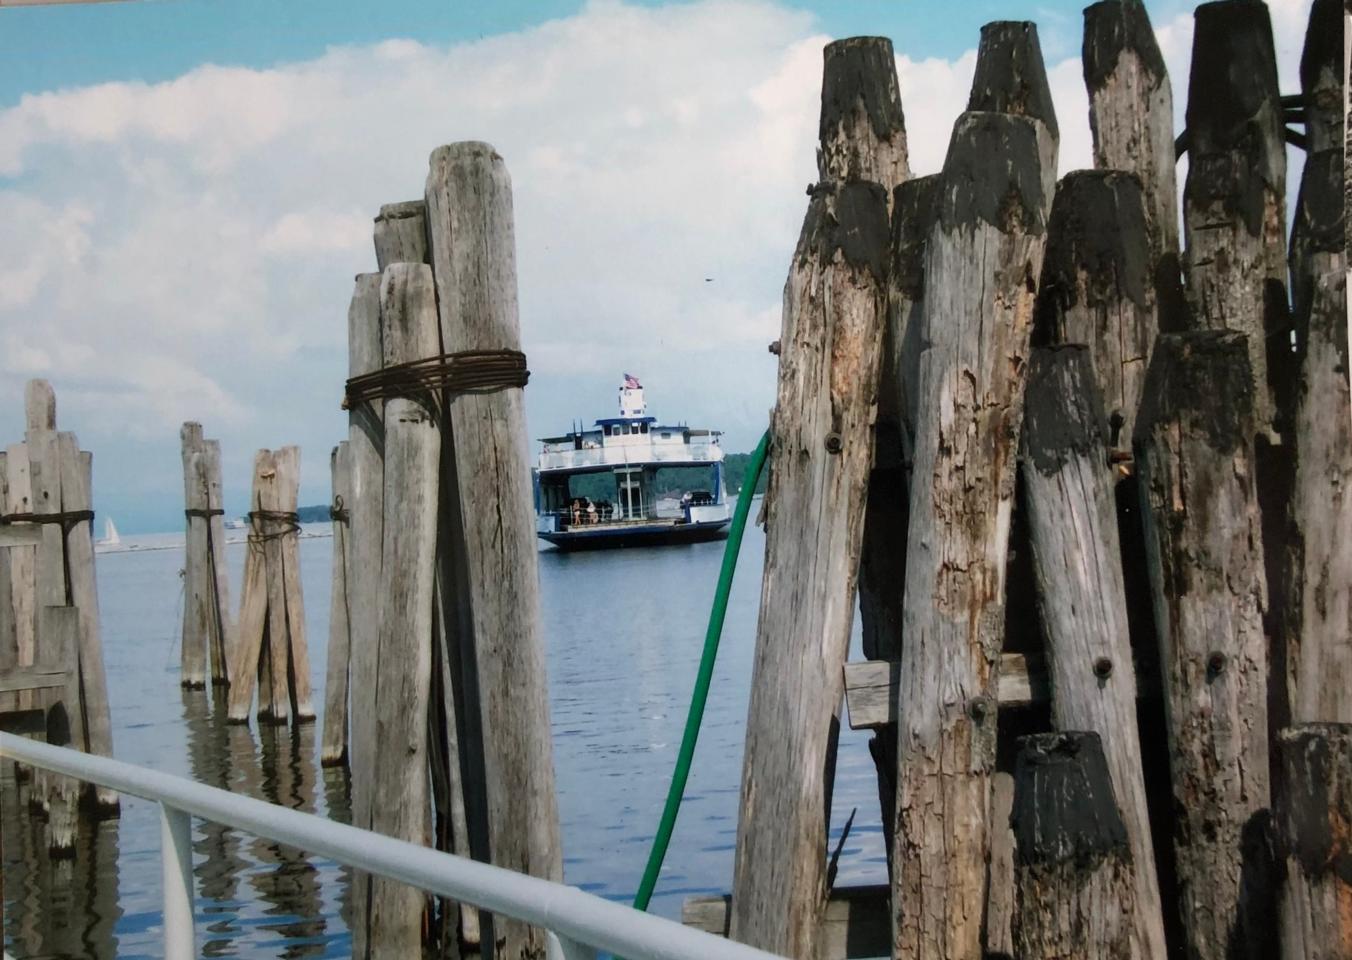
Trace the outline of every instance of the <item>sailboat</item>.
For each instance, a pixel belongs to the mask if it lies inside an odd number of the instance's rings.
[[[96,551],[104,551],[117,549],[121,546],[122,542],[119,534],[111,518],[105,518],[105,528],[104,537],[95,543]]]

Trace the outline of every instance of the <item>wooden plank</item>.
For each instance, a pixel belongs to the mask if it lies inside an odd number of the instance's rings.
[[[468,760],[481,778],[486,816],[478,816],[493,864],[555,881],[562,877],[562,867],[538,581],[537,548],[523,390],[512,388],[458,396],[450,403],[447,421],[454,447],[461,528],[456,538],[463,546],[467,566],[454,597],[461,606],[460,652],[475,671],[464,713],[475,717],[484,737],[481,754]],[[443,350],[520,349],[520,339],[510,178],[501,157],[487,144],[468,141],[433,150],[425,195]],[[510,956],[543,954],[544,932],[496,917],[482,936]]]
[[[889,888],[884,884],[853,887],[834,888],[821,913],[817,956],[827,960],[886,956],[889,950],[890,930]],[[683,903],[681,923],[718,936],[728,936],[732,897],[728,895],[688,897]]]
[[[110,704],[102,649],[92,522],[83,520],[70,526],[66,536],[67,563],[71,602],[79,610],[79,667],[87,746],[89,752],[109,757],[113,755]],[[61,431],[58,436],[60,467],[62,474],[62,511],[69,512],[92,510],[92,454],[79,450],[76,434]],[[120,810],[118,795],[108,788],[99,787],[94,790],[97,812],[103,817],[117,817]]]
[[[249,538],[246,549],[237,640],[234,659],[230,672],[232,679],[229,696],[227,717],[229,723],[247,723],[264,649],[267,609],[266,568],[261,540],[256,539],[264,532],[261,519],[251,517]],[[268,466],[268,451],[260,450],[255,455],[253,464],[250,509],[251,513],[262,509],[262,473]],[[259,685],[260,711],[271,695],[270,688]]]
[[[1022,960],[1061,960],[1071,956],[1088,960],[1118,960],[1138,955],[1136,942],[1135,870],[1132,861],[1132,848],[1116,804],[1107,764],[1096,733],[1076,731],[1021,737],[1016,769],[1012,823],[1015,839],[1015,909],[1012,927],[1014,955]]]
[[[39,631],[44,643],[42,662],[50,670],[60,670],[66,681],[47,709],[47,742],[53,745],[84,749],[83,715],[79,708],[81,693],[78,667],[79,611],[74,605],[43,606],[40,612]],[[46,819],[45,832],[49,851],[58,856],[73,856],[78,827],[79,799],[82,787],[78,780],[47,773],[45,777],[43,803]]]
[[[1347,825],[1352,822],[1352,725],[1341,723],[1318,723],[1293,726],[1279,732],[1275,745],[1283,789],[1276,801],[1274,817],[1278,854],[1285,862],[1285,878],[1280,904],[1281,957],[1298,958],[1340,958],[1352,955],[1352,873],[1349,869],[1352,851]]]
[[[1116,170],[1134,174],[1140,182],[1145,208],[1150,255],[1148,269],[1159,310],[1159,327],[1173,331],[1187,324],[1180,265],[1173,97],[1168,72],[1142,0],[1102,0],[1084,9],[1083,73],[1090,103],[1090,119],[1095,169]],[[1123,430],[1123,446],[1130,446],[1131,431]]]
[[[300,574],[298,530],[292,530],[280,540],[282,566],[280,570],[285,601],[285,614],[289,644],[289,683],[292,702],[292,715],[296,723],[312,722],[315,718],[304,611],[303,591]],[[284,512],[294,515],[298,506],[300,447],[288,445],[275,452],[278,471],[276,480],[280,495],[279,501]]]
[[[991,848],[986,905],[985,955],[995,957],[1015,957],[1012,928],[1016,894],[1015,890],[1014,837],[1011,825],[1014,796],[1014,778],[1008,773],[998,771],[992,775],[991,798]]]
[[[872,447],[872,424],[883,337],[888,226],[886,192],[877,184],[855,181],[818,187],[810,201],[785,288],[778,383],[766,505],[766,551],[742,783],[733,889],[732,938],[788,957],[814,955],[825,895],[827,830],[834,747],[834,720],[841,701],[844,665],[852,625]]]
[[[1227,330],[1161,335],[1155,347],[1136,429],[1135,446],[1151,585],[1161,652],[1176,818],[1174,839],[1189,957],[1210,960],[1274,956],[1275,948],[1263,905],[1270,904],[1270,879],[1245,860],[1247,839],[1269,803],[1267,644],[1263,627],[1266,587],[1255,480],[1253,384],[1245,335]]]
[[[53,689],[64,687],[72,672],[70,668],[62,665],[34,665],[8,670],[0,677],[0,693],[10,693],[22,690]]]
[[[184,594],[181,639],[181,685],[188,688],[205,687],[207,667],[209,585],[206,561],[207,547],[207,522],[203,516],[185,516]],[[207,509],[206,484],[202,461],[203,430],[200,424],[192,421],[183,423],[180,433],[185,510],[202,512]]]
[[[1129,862],[1135,873],[1130,911],[1134,956],[1164,960],[1167,955],[1137,723],[1137,687],[1132,657],[1113,478],[1108,461],[1109,435],[1095,379],[1091,348],[1079,345],[1035,349],[1030,362],[1021,448],[1021,468],[1039,606],[1052,689],[1052,713],[1057,730],[1095,733],[1130,844]],[[1054,212],[1050,230],[1058,228]]]
[[[957,121],[944,167],[939,215],[927,247],[922,341],[928,345],[920,356],[911,511],[908,533],[901,677],[898,693],[898,786],[893,878],[894,956],[979,956],[990,839],[990,778],[995,762],[998,660],[1004,637],[1004,580],[1015,485],[1015,447],[1021,422],[1025,366],[1055,167],[1055,143],[1046,124],[1029,116],[968,112]],[[1042,73],[1033,31],[1022,29],[1004,33],[1020,51],[992,49],[1002,32],[983,29],[982,55]],[[998,89],[999,83],[978,66],[983,89]]]
[[[427,745],[433,598],[436,558],[437,513],[441,434],[437,419],[424,398],[390,397],[385,400],[384,501],[387,517],[382,549],[380,627],[375,703],[379,742],[387,747],[376,754],[371,830],[411,842],[431,844]],[[385,367],[436,355],[438,344],[436,293],[430,268],[422,264],[396,263],[382,272],[380,303]],[[421,951],[425,893],[402,883],[382,878],[371,878],[368,943],[372,956],[417,956]]]
[[[9,558],[11,599],[15,635],[14,646],[14,660],[17,667],[30,666],[34,663],[37,639],[36,575],[38,546],[42,543],[43,533],[33,524],[30,528],[39,543],[31,547],[17,547],[7,551]],[[3,510],[5,514],[21,514],[31,512],[32,500],[28,451],[24,443],[8,445],[5,458],[7,474],[4,493],[6,498]],[[32,706],[31,699],[25,694],[16,697],[21,710]]]
[[[41,531],[37,527],[25,524],[26,525],[10,525],[0,526],[0,550],[10,548],[39,545],[42,541]],[[0,467],[3,467],[4,452],[0,452]]]
[[[351,499],[350,481],[349,443],[343,440],[331,452],[331,469],[334,517],[332,521],[333,535],[332,548],[333,554],[323,732],[321,747],[321,764],[325,766],[346,764],[348,752],[348,704],[351,648],[349,622],[349,602],[345,569],[348,563],[350,514],[344,516]]]
[[[426,205],[424,199],[382,205],[374,224],[374,243],[378,269],[382,271],[391,263],[429,263],[426,227]]]
[[[848,718],[851,729],[875,729],[895,722],[900,668],[899,661],[851,661],[844,665],[844,690],[848,708]],[[999,707],[1017,707],[1050,700],[1050,690],[1045,664],[1041,656],[1018,653],[1003,653],[1000,657],[997,685],[997,698]]]
[[[379,614],[383,528],[383,403],[377,400],[359,404],[349,410],[349,447],[351,462],[350,540],[345,578],[348,588],[351,639],[350,710],[351,716],[352,824],[369,830],[377,748],[375,702],[379,633]],[[380,310],[380,274],[368,273],[356,276],[348,314],[349,378],[374,371],[383,367]],[[352,911],[358,922],[353,925],[354,957],[366,956],[368,876],[354,870]]]
[[[227,685],[230,681],[229,667],[233,659],[236,640],[235,623],[230,601],[229,570],[225,556],[226,541],[223,512],[224,506],[220,444],[218,440],[205,439],[202,446],[202,468],[206,483],[207,507],[211,514],[207,522],[207,545],[206,562],[209,573],[208,582],[212,589],[208,612],[209,616],[210,659],[213,685]]]
[[[1224,0],[1200,5],[1196,10],[1186,119],[1189,163],[1183,197],[1183,219],[1187,250],[1187,293],[1191,308],[1190,329],[1237,330],[1247,335],[1256,425],[1265,432],[1280,432],[1286,428],[1276,421],[1284,379],[1289,378],[1289,319],[1286,307],[1285,149],[1276,62],[1267,5]]]

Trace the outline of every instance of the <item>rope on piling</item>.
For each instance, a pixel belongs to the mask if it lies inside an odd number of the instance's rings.
[[[251,524],[251,531],[246,539],[252,549],[258,549],[266,542],[280,539],[289,534],[299,532],[300,528],[298,512],[265,510],[250,511],[246,516]],[[265,532],[264,527],[268,524],[278,524],[282,525]]]
[[[330,521],[335,522],[348,523],[350,520],[350,512],[345,508],[344,501],[341,495],[335,495],[333,502],[330,508]]]
[[[450,353],[394,365],[347,380],[341,409],[350,410],[362,403],[398,397],[419,399],[443,390],[450,394],[483,393],[526,386],[529,378],[525,354],[515,350],[473,350]]]

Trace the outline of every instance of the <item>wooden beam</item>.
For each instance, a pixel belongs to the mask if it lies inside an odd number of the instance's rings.
[[[63,687],[71,674],[71,667],[64,666],[33,665],[6,671],[0,675],[0,693],[9,693],[24,690],[34,690]]]
[[[821,915],[817,943],[818,957],[834,960],[887,956],[890,942],[889,886],[881,884],[833,889]],[[732,896],[726,895],[687,897],[682,906],[682,924],[719,936],[728,936]]]
[[[38,526],[29,524],[15,525],[6,524],[0,527],[0,549],[30,546],[38,546],[41,542],[41,534]]]

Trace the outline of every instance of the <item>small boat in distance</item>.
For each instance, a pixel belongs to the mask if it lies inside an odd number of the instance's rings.
[[[104,537],[95,542],[95,547],[96,551],[104,551],[120,549],[122,545],[120,536],[111,518],[105,518],[105,526]]]
[[[248,524],[245,518],[226,518],[224,521],[224,528],[233,530],[238,529],[246,529]]]
[[[720,431],[658,424],[656,417],[647,415],[642,384],[627,373],[619,392],[619,417],[596,420],[592,429],[577,429],[565,435],[543,439],[534,479],[538,536],[563,550],[686,543],[726,538],[731,512],[726,499]]]

